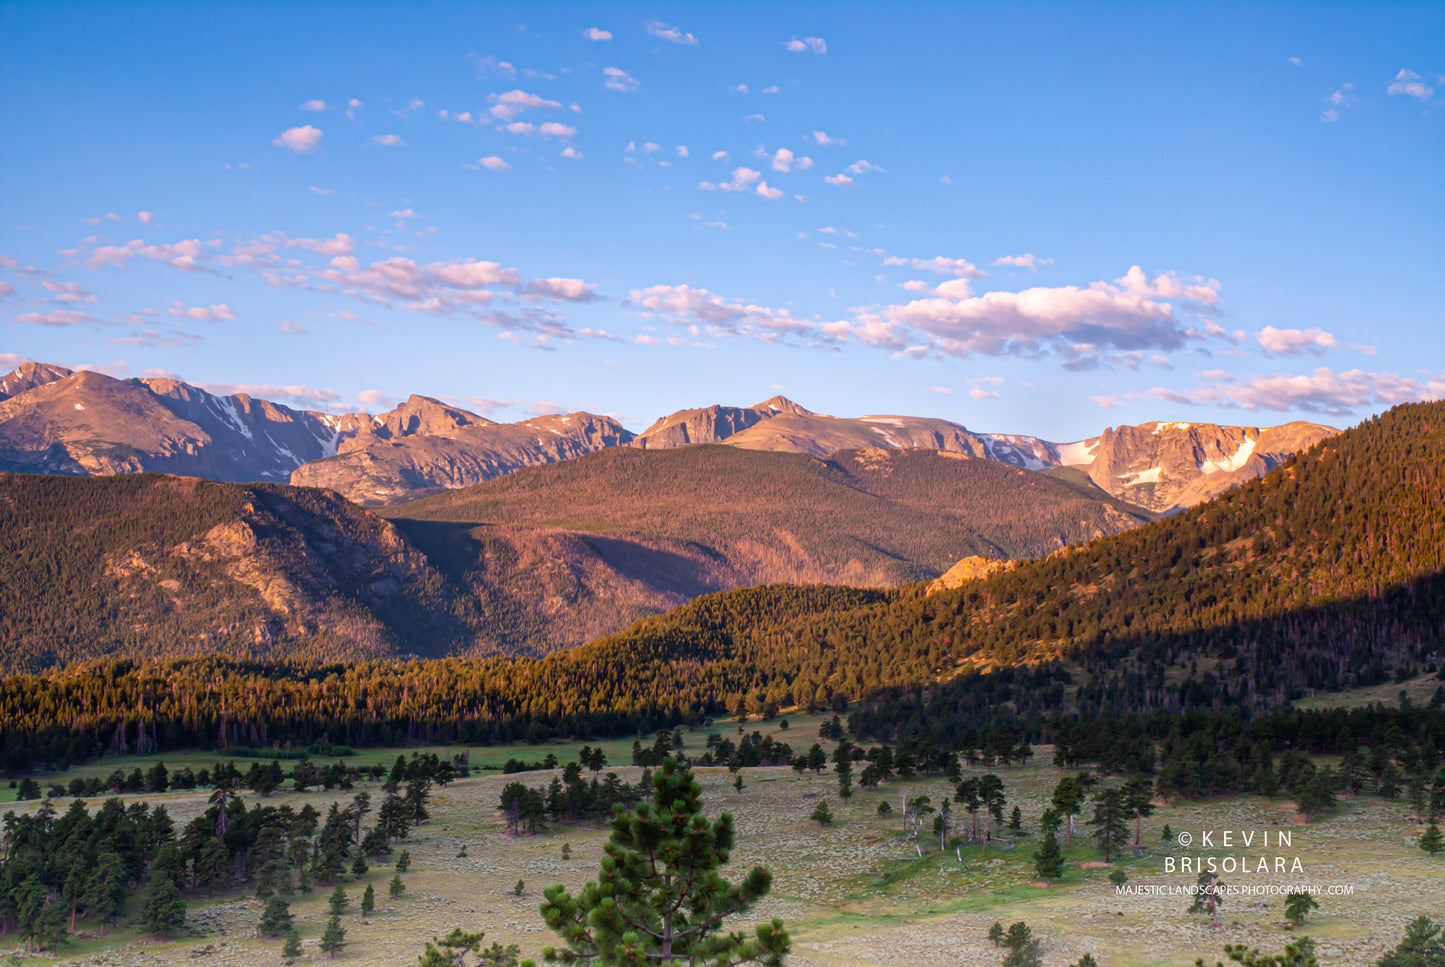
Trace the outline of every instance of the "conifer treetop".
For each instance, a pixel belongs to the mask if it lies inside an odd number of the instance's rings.
[[[543,955],[548,962],[603,967],[639,967],[643,964],[781,967],[791,943],[780,919],[757,925],[751,937],[739,930],[721,930],[723,919],[743,913],[770,891],[771,873],[755,865],[738,884],[728,882],[718,870],[728,862],[734,842],[734,826],[729,813],[710,823],[703,814],[700,788],[689,768],[668,757],[653,775],[653,800],[630,810],[616,804],[599,876],[574,897],[560,884],[547,889],[541,911],[549,927],[565,941],[566,948],[548,948]]]

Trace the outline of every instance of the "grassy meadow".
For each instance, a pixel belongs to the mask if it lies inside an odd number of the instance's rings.
[[[731,876],[758,862],[774,873],[773,893],[742,920],[748,923],[779,915],[791,931],[795,967],[998,965],[1003,954],[985,938],[991,923],[1025,920],[1043,940],[1046,965],[1069,965],[1088,951],[1105,967],[1173,967],[1220,959],[1224,943],[1246,943],[1271,952],[1301,932],[1316,938],[1322,965],[1367,965],[1396,943],[1408,921],[1423,913],[1439,916],[1445,894],[1445,858],[1431,859],[1414,846],[1421,827],[1407,815],[1408,806],[1367,797],[1343,803],[1331,816],[1304,826],[1288,804],[1251,797],[1164,805],[1143,822],[1142,848],[1106,866],[1079,819],[1064,878],[1047,888],[1032,874],[1038,819],[1061,772],[1050,765],[1052,749],[1041,746],[1028,766],[993,770],[1004,779],[1010,805],[1022,807],[1025,833],[1016,840],[939,852],[937,837],[921,836],[922,858],[899,820],[903,796],[927,794],[936,806],[951,790],[945,779],[899,781],[840,800],[832,773],[798,775],[789,768],[744,769],[741,793],[725,768],[697,768],[709,814],[731,811],[739,834]],[[556,772],[532,772],[510,777],[486,770],[433,791],[429,821],[404,843],[412,858],[402,898],[388,896],[396,854],[358,879],[344,878],[352,909],[343,919],[347,945],[340,962],[413,965],[424,941],[461,925],[535,956],[554,939],[536,912],[543,888],[559,881],[574,889],[595,876],[608,831],[598,824],[556,825],[537,836],[507,837],[497,801],[502,785],[515,778],[543,788]],[[210,900],[190,898],[185,936],[157,941],[123,925],[102,939],[94,928],[47,961],[118,966],[204,963],[250,967],[282,963],[280,940],[254,937],[263,904],[248,893],[234,892]],[[1336,884],[1353,886],[1352,897],[1319,896],[1320,907],[1298,931],[1285,927],[1282,897],[1227,898],[1218,930],[1203,916],[1187,914],[1188,896],[1118,896],[1106,876],[1117,867],[1135,884],[1187,887],[1194,875],[1164,872],[1167,858],[1202,855],[1298,855],[1305,873],[1224,875],[1226,884]],[[1291,830],[1291,848],[1198,850],[1160,842],[1166,823],[1177,832]],[[330,887],[290,898],[303,943],[302,963],[327,959],[318,949]],[[473,766],[499,766],[507,759],[573,758],[582,743],[471,749]],[[207,806],[208,790],[122,796],[165,806],[179,827]],[[275,793],[267,803],[313,804],[320,812],[364,789],[379,797],[380,783],[361,782],[350,792]],[[154,756],[102,760],[41,782],[149,766]],[[605,741],[610,770],[635,783],[641,770],[629,765],[632,740]],[[816,739],[822,716],[792,717],[783,739],[804,750]],[[167,766],[210,766],[216,754],[165,755]],[[397,750],[359,750],[350,763],[393,762]],[[836,821],[826,829],[808,818],[820,798],[828,801]],[[356,910],[367,882],[376,889],[376,912],[364,920]],[[708,729],[687,733],[685,749],[701,751]],[[0,937],[0,956],[20,953],[20,940]],[[709,729],[736,737],[736,724],[723,722]],[[758,724],[765,733],[779,733],[779,722]],[[883,800],[893,805],[891,817],[877,815]],[[33,811],[36,802],[6,807]]]

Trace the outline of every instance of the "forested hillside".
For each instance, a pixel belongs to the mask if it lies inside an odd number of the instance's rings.
[[[215,659],[154,665],[110,664],[0,682],[0,715],[8,757],[65,756],[102,744],[135,744],[138,723],[168,743],[268,741],[492,741],[525,735],[614,733],[714,713],[865,699],[875,731],[915,732],[973,722],[1036,723],[1071,712],[1105,716],[1226,707],[1250,714],[1313,691],[1373,683],[1438,666],[1445,625],[1445,523],[1440,458],[1445,446],[1445,403],[1405,405],[1322,444],[1257,481],[1195,510],[930,596],[919,585],[890,592],[777,585],[712,595],[579,648],[538,658],[449,659],[435,662],[364,662],[340,666],[248,665]]]

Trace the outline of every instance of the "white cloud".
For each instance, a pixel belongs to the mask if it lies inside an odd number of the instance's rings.
[[[746,115],[743,119],[743,123],[750,123],[754,121],[765,122],[767,117],[760,113],[753,113],[755,114]]]
[[[632,77],[630,73],[619,68],[610,66],[603,69],[603,73],[607,79],[604,84],[605,88],[621,92],[629,92],[637,89],[641,86],[639,81]]]
[[[745,166],[740,166],[734,169],[729,180],[716,184],[704,181],[700,183],[698,187],[703,190],[740,191],[750,190],[761,178],[761,172]],[[766,197],[776,197],[778,196],[758,191]]]
[[[320,146],[324,132],[310,125],[303,126],[290,128],[282,132],[272,143],[277,146],[298,154],[310,153]]]
[[[539,95],[516,89],[511,91],[489,95],[488,100],[491,105],[490,113],[499,120],[512,121],[526,110],[543,108],[558,109],[562,107],[560,102],[544,98]]]
[[[695,45],[699,42],[693,34],[683,32],[679,29],[657,20],[649,20],[644,22],[644,27],[648,35],[679,44],[688,45]]]
[[[846,171],[850,174],[857,175],[878,172],[884,172],[883,168],[865,160],[860,160],[847,167]]]
[[[688,147],[684,145],[680,145],[676,147],[676,153],[678,157],[684,158],[688,158],[690,154]]]
[[[939,256],[929,259],[888,256],[883,259],[883,265],[896,266],[908,266],[941,275],[951,275],[959,278],[972,279],[983,277],[986,273],[965,259],[955,259]]]
[[[749,94],[749,88],[747,84],[738,84],[733,89],[733,93]]]
[[[795,159],[794,153],[790,150],[785,148],[779,148],[772,157],[772,169],[785,173],[790,171]]]
[[[1298,67],[1302,66],[1302,58],[1298,57],[1288,57],[1287,62],[1293,66]]]
[[[309,187],[309,191],[320,196],[327,197],[334,195],[334,189],[326,189],[313,185]]]
[[[459,289],[474,289],[494,285],[515,285],[521,283],[521,276],[515,269],[504,268],[497,262],[470,259],[461,262],[439,263],[428,264],[425,268],[426,275],[435,283],[442,286]],[[413,291],[419,294],[418,290],[408,290],[408,295]]]
[[[952,185],[952,180],[950,176],[946,174],[940,176],[939,181],[941,184],[948,185]]]
[[[827,48],[826,41],[819,37],[806,37],[800,40],[795,36],[782,43],[785,49],[791,52],[802,52],[811,51],[816,54],[827,54]]]
[[[332,390],[314,388],[302,385],[286,385],[282,386],[266,384],[197,383],[199,387],[215,395],[226,396],[241,394],[285,404],[303,409],[318,406],[334,409],[342,400],[341,395]]]
[[[1334,122],[1339,120],[1342,110],[1355,104],[1357,99],[1353,92],[1353,83],[1346,83],[1324,99],[1330,106],[1321,113],[1321,120],[1327,122]]]
[[[584,30],[582,34],[587,40],[597,42],[605,42],[613,39],[613,34],[609,31],[595,27],[591,27]]]
[[[785,192],[780,189],[770,187],[766,181],[761,181],[756,188],[756,193],[761,196],[768,199],[775,200],[783,196]]]
[[[495,155],[491,155],[479,159],[477,164],[483,168],[490,171],[508,171],[512,170],[512,166],[503,159]]]
[[[199,321],[212,322],[226,320],[234,320],[236,317],[226,304],[220,304],[209,306],[188,307],[177,300],[172,308],[168,310],[171,315],[180,316]]]
[[[476,67],[476,74],[478,81],[490,76],[509,77],[514,77],[518,71],[512,63],[501,60],[494,55],[482,57],[473,54],[468,56]]]
[[[289,320],[281,320],[279,324],[282,331],[290,334],[305,335],[309,332],[305,326]]]
[[[828,183],[840,187],[846,187],[855,184],[854,179],[845,174],[840,174],[829,176],[825,176],[824,180]]]
[[[1427,101],[1434,93],[1434,89],[1428,86],[1421,76],[1408,69],[1401,69],[1388,85],[1387,90],[1387,96],[1408,96]]]
[[[566,158],[573,160],[583,160],[584,156],[580,151],[569,145],[561,152],[560,156]]]
[[[846,144],[845,139],[831,137],[821,130],[815,130],[812,135],[814,142],[821,147],[839,146]]]
[[[776,85],[772,85],[762,89],[762,94],[776,94],[780,93],[780,88]]]
[[[328,110],[328,105],[323,99],[309,99],[298,106],[300,110],[311,112],[322,112]]]
[[[373,143],[382,146],[394,147],[399,146],[405,146],[406,142],[399,136],[394,134],[375,135],[371,140]]]
[[[1030,253],[1025,253],[1021,255],[1003,256],[991,263],[995,266],[1010,266],[1024,268],[1034,272],[1039,265],[1052,265],[1055,261],[1051,258],[1039,258]]]
[[[555,138],[568,139],[575,136],[577,132],[576,128],[556,122],[546,122],[539,126],[526,122],[513,122],[505,126],[505,130],[511,133],[524,135],[529,137],[536,136],[547,138]]]
[[[154,212],[150,211],[143,211],[138,212],[136,216],[138,220],[144,224],[149,224],[154,216]]]
[[[969,396],[974,399],[982,400],[985,399],[998,398],[999,394],[979,387],[974,387],[969,390]]]
[[[1339,347],[1339,343],[1332,334],[1316,327],[1305,330],[1295,329],[1278,329],[1272,326],[1267,326],[1256,334],[1256,340],[1266,353],[1274,355],[1296,355],[1306,351],[1318,353],[1326,349]]]
[[[715,152],[711,155],[712,160],[726,162],[730,160],[730,156],[728,152],[721,150]]]
[[[345,114],[348,119],[354,119],[356,115],[364,106],[362,101],[353,97],[347,103],[347,109]]]

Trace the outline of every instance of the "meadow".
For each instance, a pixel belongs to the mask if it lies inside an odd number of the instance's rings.
[[[1045,888],[1032,871],[1039,816],[1059,776],[1045,745],[1027,766],[995,770],[1024,817],[1024,834],[1015,840],[939,852],[937,837],[924,833],[915,845],[899,818],[904,797],[925,794],[937,805],[952,789],[943,777],[892,782],[841,801],[833,774],[798,774],[785,767],[743,770],[744,788],[737,792],[727,768],[696,768],[709,814],[732,812],[739,836],[730,871],[734,879],[756,862],[774,873],[773,891],[740,922],[782,916],[793,938],[793,966],[999,964],[1004,954],[985,938],[991,923],[1025,920],[1043,940],[1044,963],[1061,967],[1090,952],[1106,967],[1173,967],[1220,959],[1224,943],[1244,943],[1274,952],[1295,935],[1312,935],[1324,965],[1368,965],[1396,943],[1410,919],[1445,908],[1445,858],[1430,858],[1414,846],[1421,829],[1405,805],[1369,797],[1343,801],[1331,815],[1306,825],[1288,803],[1253,797],[1167,804],[1143,821],[1142,847],[1106,866],[1079,819],[1064,878]],[[608,830],[599,824],[553,824],[537,836],[507,837],[497,798],[504,784],[515,779],[544,788],[560,770],[505,776],[486,769],[433,791],[430,821],[413,831],[404,845],[412,859],[401,898],[388,896],[396,854],[345,884],[353,905],[343,920],[347,945],[339,960],[360,964],[413,964],[425,941],[460,925],[534,956],[555,940],[536,912],[543,888],[559,881],[574,889],[595,876]],[[158,941],[122,924],[104,937],[89,929],[48,962],[129,967],[205,963],[251,967],[283,963],[280,940],[254,936],[263,904],[248,893],[234,892],[209,900],[191,897],[184,935]],[[1187,914],[1188,896],[1119,896],[1107,877],[1116,868],[1127,872],[1129,885],[1190,886],[1194,875],[1165,872],[1169,858],[1243,854],[1299,856],[1304,873],[1224,875],[1227,885],[1331,884],[1352,887],[1351,896],[1318,896],[1320,908],[1293,931],[1284,922],[1282,897],[1227,899],[1218,930],[1203,916]],[[318,949],[329,889],[292,897],[306,963],[327,959]],[[473,768],[554,754],[565,763],[581,745],[554,744],[470,749]],[[122,796],[164,805],[179,826],[207,807],[207,790]],[[1290,831],[1291,847],[1227,851],[1217,846],[1223,830]],[[804,750],[816,739],[823,716],[794,717],[785,733],[776,721],[756,726]],[[267,803],[311,804],[324,813],[333,799],[345,805],[355,792],[276,792]],[[636,782],[641,770],[630,765],[632,740],[603,742],[609,765],[624,781]],[[122,757],[78,767],[49,781],[147,766],[156,757]],[[1216,849],[1160,842],[1166,823],[1175,831],[1215,831]],[[397,750],[358,750],[348,763],[391,763]],[[210,766],[216,754],[164,756],[168,766]],[[365,919],[355,910],[367,883],[376,888],[377,910]],[[827,800],[836,820],[825,828],[809,818],[819,799]],[[709,729],[686,733],[686,750],[699,754]],[[18,957],[23,947],[13,934],[0,951]],[[710,729],[737,738],[735,723],[722,722]],[[362,782],[356,788],[378,795],[380,783]],[[33,811],[39,803],[23,802],[6,808]],[[894,811],[884,818],[877,810],[885,800]]]

